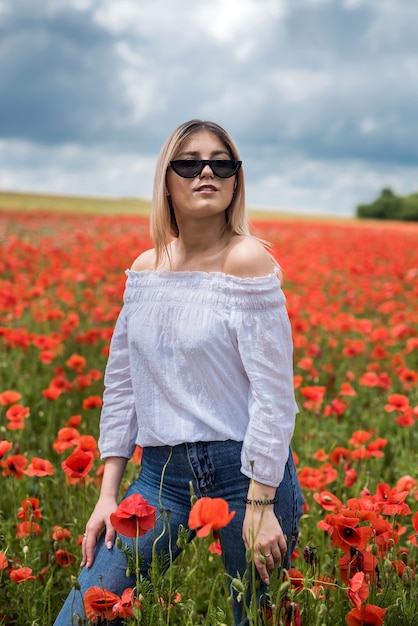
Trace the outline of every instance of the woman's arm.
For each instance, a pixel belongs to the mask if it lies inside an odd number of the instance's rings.
[[[246,512],[243,524],[243,538],[246,548],[251,550],[255,564],[261,578],[265,583],[269,585],[269,571],[273,571],[276,562],[280,564],[287,551],[287,544],[278,520],[274,512],[274,504],[256,504],[255,501],[267,501],[275,499],[276,488],[252,480],[249,487],[247,497],[250,502],[246,506]]]
[[[86,529],[82,545],[82,557],[81,566],[91,567],[94,560],[94,549],[98,536],[105,531],[105,543],[108,550],[113,546],[115,538],[115,532],[110,522],[110,516],[116,509],[118,505],[117,499],[120,485],[128,460],[127,458],[119,457],[109,457],[105,461],[104,473],[101,488],[100,495],[95,507],[86,525]]]

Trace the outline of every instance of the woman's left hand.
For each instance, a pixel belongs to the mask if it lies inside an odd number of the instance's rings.
[[[270,581],[269,572],[273,572],[276,562],[280,565],[287,551],[287,546],[285,538],[278,520],[271,505],[253,506],[248,504],[243,524],[243,538],[247,551],[249,548],[252,552],[255,565],[262,580],[268,585]]]

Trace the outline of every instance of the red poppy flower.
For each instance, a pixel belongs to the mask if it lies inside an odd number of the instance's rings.
[[[91,620],[95,623],[98,617],[102,620],[113,620],[115,616],[113,612],[114,606],[120,601],[120,597],[113,593],[105,589],[103,589],[97,586],[90,587],[84,595],[84,606],[87,619]]]
[[[66,424],[67,427],[77,428],[80,426],[82,419],[82,415],[80,414],[79,414],[71,416],[67,421]]]
[[[386,614],[386,609],[371,604],[367,604],[357,608],[352,609],[346,616],[346,622],[347,626],[379,626],[384,624],[384,618]]]
[[[21,583],[30,580],[35,580],[35,576],[32,575],[32,569],[28,567],[22,567],[10,571],[10,578],[13,582],[17,583]]]
[[[219,538],[218,538],[209,545],[208,550],[213,554],[223,555],[222,554],[222,550]]]
[[[21,421],[26,418],[30,415],[30,409],[19,404],[15,404],[10,406],[6,413],[6,418],[11,421]]]
[[[80,434],[75,428],[71,427],[64,427],[58,431],[57,437],[52,446],[55,451],[59,454],[66,450],[71,448],[77,445],[80,438]]]
[[[326,577],[319,574],[315,581],[310,590],[316,597],[320,599],[326,597],[324,592],[327,587],[328,589],[328,594],[335,586],[335,579],[330,577]]]
[[[142,604],[135,596],[133,588],[127,588],[123,592],[119,602],[116,603],[113,607],[113,616],[121,618],[134,618],[134,607],[142,608]]]
[[[76,449],[91,453],[95,457],[99,455],[97,448],[97,441],[94,436],[90,435],[80,435]]]
[[[374,372],[367,372],[361,376],[359,380],[359,383],[363,386],[371,387],[375,387],[379,386],[379,376]]]
[[[62,541],[62,540],[71,538],[71,532],[67,529],[63,528],[57,525],[52,528],[51,534],[51,538],[55,541]]]
[[[395,411],[402,412],[406,411],[409,406],[409,401],[408,397],[402,394],[391,394],[388,398],[388,403],[384,406],[385,412],[390,412]]]
[[[345,346],[343,350],[343,354],[348,357],[353,357],[359,355],[363,353],[365,349],[365,342],[361,340],[355,339],[346,339],[344,342]]]
[[[5,569],[7,568],[9,564],[8,560],[6,556],[3,552],[0,552],[0,570]]]
[[[378,455],[377,454],[370,451],[365,448],[358,448],[352,451],[352,459],[355,461],[360,461],[368,459],[374,457],[372,456],[384,456],[382,452]]]
[[[418,480],[409,475],[404,475],[399,478],[393,491],[403,492],[401,491],[407,491],[411,494],[418,486]]]
[[[335,465],[339,465],[342,461],[346,461],[350,460],[352,452],[351,450],[342,446],[336,446],[330,454],[330,458],[331,462]]]
[[[162,606],[166,606],[168,603],[168,609],[171,610],[174,606],[176,604],[180,602],[181,600],[181,594],[178,592],[173,591],[170,595],[166,593],[166,597],[159,597],[158,600],[161,605]],[[170,600],[170,596],[171,594],[171,598]]]
[[[235,511],[229,512],[228,507],[228,503],[223,498],[214,498],[204,497],[197,500],[190,511],[188,523],[189,527],[193,530],[199,529],[196,533],[198,537],[203,537],[208,535],[211,531],[215,531],[227,525],[235,515]]]
[[[418,536],[418,512],[417,512],[413,515],[412,520],[412,524],[415,531],[416,532],[409,537],[409,542],[410,540],[411,544],[417,546],[418,544],[418,540],[417,542]]]
[[[399,379],[400,380],[405,391],[409,391],[413,389],[418,382],[418,373],[414,370],[409,369],[405,368],[402,368],[398,375]]]
[[[24,419],[18,419],[9,420],[6,426],[8,430],[12,431],[23,430],[25,427],[25,423]]]
[[[394,418],[394,422],[398,424],[401,427],[408,428],[406,427],[411,427],[415,425],[415,418],[414,413],[412,409],[410,409]]]
[[[32,536],[42,536],[42,531],[40,527],[36,522],[30,521],[25,521],[21,523],[16,523],[16,538],[19,539]]]
[[[31,462],[28,468],[24,471],[24,475],[41,477],[50,476],[54,473],[53,467],[51,462],[47,460],[35,457],[34,457]]]
[[[369,592],[369,588],[367,582],[365,582],[365,576],[364,572],[356,572],[350,579],[348,591],[348,595],[351,602],[358,610],[360,608],[362,603],[368,598]]]
[[[303,590],[305,586],[305,577],[302,572],[295,568],[289,568],[285,574],[286,580],[289,580],[291,584],[291,587],[297,591]]]
[[[349,439],[349,443],[354,447],[360,447],[364,444],[375,434],[374,431],[370,431],[358,430],[352,433],[352,437]]]
[[[357,480],[357,473],[355,469],[350,467],[345,468],[344,483],[344,487],[349,488],[353,486]]]
[[[78,450],[69,455],[66,460],[63,461],[61,465],[63,470],[71,478],[75,478],[77,479],[86,477],[92,466],[93,465],[94,457],[91,453]]]
[[[411,514],[411,509],[404,501],[409,494],[409,491],[398,492],[396,489],[391,489],[389,485],[385,483],[379,483],[376,490],[375,502],[380,512],[384,515],[407,515]]]
[[[368,512],[375,512],[376,508],[373,497],[369,494],[364,494],[357,498],[351,498],[347,500],[346,504],[347,508],[352,510],[356,512],[356,516],[360,517],[358,513],[361,511],[363,516],[365,511]]]
[[[0,393],[0,405],[6,405],[13,404],[19,401],[22,397],[20,393],[16,391],[12,390],[7,390]]]
[[[339,395],[344,396],[358,396],[357,392],[353,388],[350,382],[343,382],[340,388]]]
[[[97,408],[102,406],[103,402],[101,397],[99,396],[91,396],[83,400],[83,409]]]
[[[55,400],[62,394],[63,390],[63,389],[57,386],[51,384],[48,388],[42,390],[42,394],[46,399],[51,400]]]
[[[345,584],[349,584],[349,580],[356,572],[363,572],[367,575],[368,579],[372,584],[375,581],[377,574],[378,559],[371,552],[358,550],[359,549],[353,548],[338,561],[341,579]]]
[[[392,566],[400,578],[402,578],[403,574],[404,574],[407,567],[407,565],[401,560],[396,560],[392,561]]]
[[[22,520],[27,521],[34,519],[38,519],[42,518],[42,513],[39,508],[40,502],[38,498],[29,497],[22,500],[21,506],[17,514],[17,517]]]
[[[40,361],[45,364],[50,364],[54,359],[57,356],[53,351],[49,350],[44,350],[40,352],[39,357]]]
[[[67,551],[62,549],[59,549],[55,551],[54,557],[55,561],[60,567],[65,568],[70,566],[74,563],[75,559],[75,558],[71,553]]]
[[[156,518],[156,507],[148,505],[148,501],[143,498],[140,494],[134,494],[122,500],[115,512],[111,514],[110,519],[112,525],[118,533],[127,537],[137,537],[146,534],[149,530],[155,526]]]
[[[317,493],[313,494],[313,498],[321,505],[324,510],[336,512],[340,510],[343,505],[341,501],[333,494],[327,491],[323,491],[318,494]]]
[[[0,440],[0,459],[2,459],[7,452],[13,447],[13,443],[10,442],[6,440]]]
[[[334,398],[329,405],[326,406],[323,412],[323,417],[327,417],[331,415],[335,415],[339,416],[344,414],[345,411],[348,406],[348,403],[343,401],[338,398]]]
[[[373,441],[369,443],[366,446],[369,451],[379,450],[387,446],[388,441],[386,438],[378,437]]]
[[[321,448],[316,451],[316,452],[312,454],[312,458],[313,458],[318,461],[323,462],[327,460],[328,460],[329,456],[323,448]]]
[[[358,527],[359,519],[352,517],[347,517],[343,515],[328,515],[325,520],[330,527],[331,542],[335,546],[339,546],[344,552],[349,552],[351,547],[355,547],[360,550],[364,549],[367,543],[373,535],[373,529],[369,526]],[[317,527],[322,527],[320,521]]]
[[[130,460],[133,463],[137,465],[141,465],[142,460],[142,456],[143,450],[141,446],[137,445],[136,446],[134,452]]]
[[[84,370],[86,365],[86,359],[82,356],[77,354],[73,354],[66,362],[67,367],[68,367],[75,370],[75,371],[80,372]]]
[[[28,461],[25,456],[20,454],[9,456],[9,457],[1,462],[2,466],[5,468],[2,473],[3,476],[13,476],[18,479],[21,479],[24,475],[24,469],[26,468]]]
[[[303,405],[306,409],[314,411],[319,411],[321,407],[326,390],[326,386],[308,386],[300,388],[300,392],[306,400]]]

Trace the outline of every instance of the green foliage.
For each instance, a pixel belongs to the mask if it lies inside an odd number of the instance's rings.
[[[362,218],[390,220],[413,221],[418,221],[418,193],[414,193],[404,197],[397,196],[388,188],[384,188],[377,199],[370,204],[361,204],[357,206],[357,217]]]

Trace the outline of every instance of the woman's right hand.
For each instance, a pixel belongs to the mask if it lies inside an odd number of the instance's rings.
[[[105,532],[105,544],[108,549],[112,549],[115,539],[115,531],[110,522],[110,516],[118,507],[117,499],[119,487],[125,470],[128,459],[123,457],[108,457],[105,462],[100,495],[95,507],[87,523],[82,545],[82,557],[81,566],[92,567],[94,560],[94,550],[97,540],[102,533]]]
[[[105,532],[105,544],[108,549],[112,549],[115,539],[115,531],[110,522],[110,515],[116,510],[118,505],[115,498],[107,496],[100,496],[98,501],[87,523],[82,545],[82,556],[81,567],[85,566],[89,568],[93,565],[94,559],[94,549],[98,538]]]

